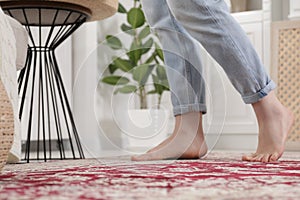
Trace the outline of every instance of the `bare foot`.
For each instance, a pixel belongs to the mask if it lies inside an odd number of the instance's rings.
[[[272,92],[260,101],[252,105],[256,114],[258,122],[259,128],[259,140],[257,149],[256,153],[247,156],[243,156],[242,160],[246,161],[255,162],[273,162],[278,160],[282,155],[284,151],[285,143],[289,132],[292,126],[294,119],[292,112],[290,111],[281,104],[273,92]]]
[[[197,159],[202,157],[206,154],[207,150],[207,146],[205,142],[202,125],[202,114],[197,112],[176,116],[176,122],[175,129],[172,135],[160,144],[142,155],[134,156],[132,158],[133,161],[145,161],[154,160],[177,159]]]

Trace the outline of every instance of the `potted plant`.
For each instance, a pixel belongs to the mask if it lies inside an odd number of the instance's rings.
[[[169,111],[160,109],[162,97],[165,91],[169,91],[169,86],[165,69],[163,65],[164,60],[162,51],[158,43],[155,41],[157,36],[150,31],[150,28],[145,19],[144,13],[141,8],[141,4],[138,0],[134,0],[131,8],[127,10],[122,4],[119,4],[119,8],[118,12],[126,15],[127,21],[120,26],[121,30],[130,37],[131,43],[126,46],[127,38],[125,42],[117,36],[109,35],[106,38],[106,44],[112,49],[116,51],[125,50],[126,54],[121,57],[114,57],[112,62],[108,67],[109,75],[102,78],[101,81],[114,87],[114,94],[132,94],[138,97],[139,101],[139,109],[127,109],[126,127],[122,127],[129,140],[129,146],[133,147],[142,146],[151,146],[156,144],[166,137],[167,133],[167,129],[168,115]],[[156,95],[157,97],[155,108],[149,109],[148,100],[149,95]]]

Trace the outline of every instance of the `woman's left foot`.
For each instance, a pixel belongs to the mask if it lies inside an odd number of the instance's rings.
[[[131,157],[133,161],[143,161],[156,160],[177,159],[181,158],[182,159],[198,159],[202,157],[206,154],[207,150],[207,146],[205,142],[204,137],[202,126],[202,113],[189,113],[182,115],[176,117],[176,122],[175,129],[172,135],[160,144],[147,152],[147,153],[140,155]]]
[[[253,105],[257,118],[259,126],[259,140],[257,149],[256,153],[247,156],[243,156],[242,160],[246,161],[255,162],[274,162],[278,160],[282,155],[284,151],[285,145],[286,140],[289,132],[293,124],[294,118],[292,112],[283,106],[278,100],[273,92],[272,92],[259,102],[254,104]]]

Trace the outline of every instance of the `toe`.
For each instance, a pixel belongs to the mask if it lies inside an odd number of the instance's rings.
[[[263,157],[261,162],[266,163],[268,163],[270,160],[270,154],[265,154]]]
[[[133,161],[143,161],[148,160],[148,158],[147,154],[144,154],[140,155],[132,156],[131,159]]]
[[[259,154],[255,156],[251,159],[249,160],[252,162],[261,162],[261,160],[263,156],[262,154]]]
[[[256,156],[254,160],[256,162],[262,162],[262,160],[264,156],[264,154],[260,154]]]
[[[270,162],[274,162],[278,160],[279,158],[279,157],[278,153],[275,153],[271,155],[270,158]]]
[[[250,159],[251,157],[247,155],[244,155],[242,158],[243,161],[250,161]]]
[[[250,161],[256,156],[258,155],[255,153],[250,154],[252,155],[244,155],[242,158],[243,161]]]
[[[132,156],[131,159],[133,161],[138,161],[139,160],[139,156]]]

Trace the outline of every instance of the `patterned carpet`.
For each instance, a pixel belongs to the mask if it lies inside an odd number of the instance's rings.
[[[216,152],[210,154],[203,160],[186,160],[170,161],[148,162],[131,162],[127,157],[80,160],[70,161],[56,161],[45,163],[36,163],[12,165],[7,165],[0,176],[0,199],[52,199],[56,200],[65,199],[126,199],[162,199],[166,200],[171,199],[251,199],[300,199],[300,153],[286,153],[281,162],[267,164],[240,162],[241,153],[234,153]]]

